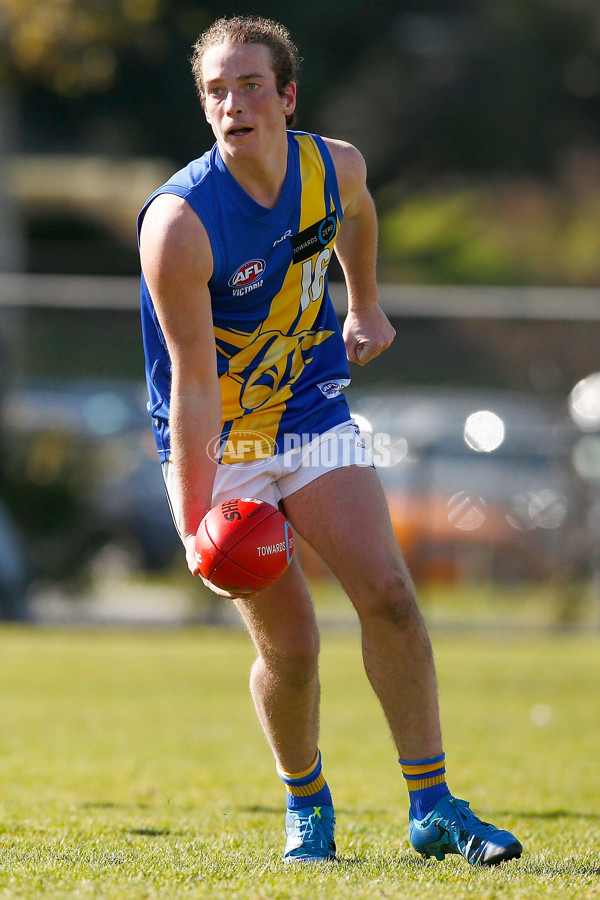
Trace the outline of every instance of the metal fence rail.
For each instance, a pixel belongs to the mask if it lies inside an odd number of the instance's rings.
[[[600,321],[600,288],[518,287],[493,287],[481,286],[384,284],[380,286],[381,304],[389,315],[404,317],[519,319],[529,320]],[[139,280],[135,277],[44,275],[5,273],[0,275],[0,306],[20,308],[69,308],[103,310],[136,310],[139,305]],[[343,313],[346,303],[346,294],[342,283],[330,283],[331,295],[337,311]]]

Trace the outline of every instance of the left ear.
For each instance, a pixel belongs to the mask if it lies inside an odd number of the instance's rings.
[[[288,116],[292,115],[296,107],[297,91],[297,84],[291,81],[283,90],[282,98],[284,102],[284,115]]]

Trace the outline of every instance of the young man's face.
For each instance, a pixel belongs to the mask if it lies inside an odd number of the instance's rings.
[[[259,156],[273,145],[274,140],[286,131],[286,116],[294,111],[296,100],[296,87],[293,83],[284,88],[284,97],[277,90],[270,49],[263,44],[234,44],[226,43],[210,47],[205,53],[202,67],[204,82],[204,106],[206,117],[212,128],[222,154],[235,159],[248,159]]]

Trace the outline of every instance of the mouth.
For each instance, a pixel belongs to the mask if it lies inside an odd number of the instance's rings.
[[[238,137],[242,137],[252,132],[254,130],[248,126],[241,126],[232,128],[227,132],[227,136]]]

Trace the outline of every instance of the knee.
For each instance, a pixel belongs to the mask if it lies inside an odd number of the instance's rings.
[[[267,647],[262,647],[259,657],[266,669],[279,681],[291,686],[299,688],[308,683],[317,676],[320,644],[318,631],[313,630],[290,636],[290,640],[283,640],[276,644],[271,644]]]
[[[393,565],[386,569],[381,569],[365,582],[358,597],[353,599],[361,622],[379,622],[385,626],[403,630],[415,621],[415,617],[420,617],[414,585],[408,571],[404,565]]]

